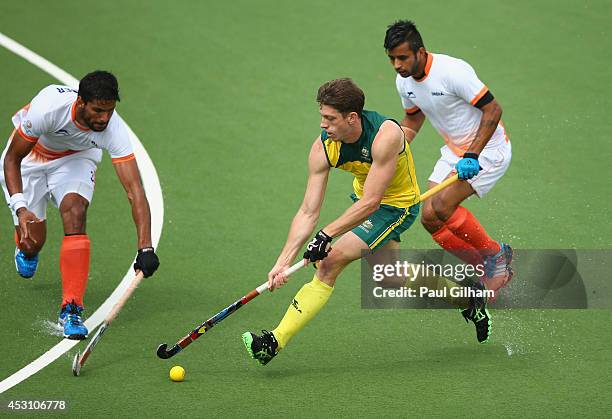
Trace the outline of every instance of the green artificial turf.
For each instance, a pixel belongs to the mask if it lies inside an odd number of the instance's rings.
[[[108,1],[89,4],[74,1],[1,3],[0,30],[78,78],[95,69],[113,70],[119,80],[122,98],[117,110],[143,142],[156,167],[164,195],[164,226],[158,252],[162,265],[153,278],[145,280],[100,342],[78,379],[71,375],[72,351],[0,397],[0,402],[15,399],[62,399],[68,401],[70,415],[81,417],[194,416],[313,417],[478,416],[603,416],[610,413],[609,384],[612,339],[609,330],[611,310],[493,310],[494,328],[490,344],[477,345],[474,331],[455,310],[365,310],[360,307],[359,263],[351,266],[341,275],[329,304],[266,368],[247,358],[240,336],[243,331],[274,328],[299,287],[312,278],[311,268],[298,272],[284,289],[261,296],[169,361],[155,357],[157,344],[174,342],[212,315],[264,281],[281,248],[305,187],[307,153],[320,128],[315,89],[329,79],[350,76],[366,91],[366,107],[399,119],[403,113],[395,88],[395,76],[382,47],[386,25],[399,18],[414,18],[429,50],[462,58],[470,63],[500,102],[513,147],[513,161],[506,175],[484,200],[471,199],[467,204],[494,237],[521,249],[550,248],[612,249],[612,225],[607,220],[612,178],[609,130],[610,86],[610,3],[605,1],[343,2],[315,1],[283,2],[241,0],[229,2]],[[49,234],[35,280],[25,281],[14,274],[11,218],[7,210],[0,212],[0,340],[0,381],[24,366],[60,340],[46,331],[45,322],[56,319],[61,294],[58,264],[61,228],[57,211],[49,207]],[[90,283],[85,302],[90,314],[104,301],[124,275],[136,251],[135,231],[124,193],[107,156],[98,171],[95,197],[87,217],[92,249]],[[10,116],[54,79],[0,47],[0,137],[11,133]],[[419,181],[423,188],[443,142],[427,122],[412,147]],[[333,172],[320,222],[321,226],[337,217],[350,204],[350,175]],[[432,248],[436,246],[418,222],[403,237],[403,248]],[[175,364],[186,368],[186,382],[170,383],[167,372]],[[514,281],[529,281],[518,273]]]

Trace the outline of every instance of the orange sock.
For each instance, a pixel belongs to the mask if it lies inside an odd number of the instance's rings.
[[[83,298],[87,286],[90,260],[90,242],[87,234],[79,235],[64,236],[60,252],[60,269],[62,280],[62,306],[73,301],[78,305],[83,306]]]
[[[456,256],[465,262],[474,266],[483,264],[483,261],[479,251],[469,243],[456,236],[445,224],[439,230],[432,234],[432,238],[443,248]]]
[[[459,206],[445,224],[452,233],[462,240],[468,243],[476,249],[483,255],[494,255],[501,251],[499,243],[491,239],[484,228],[471,212],[462,206]]]

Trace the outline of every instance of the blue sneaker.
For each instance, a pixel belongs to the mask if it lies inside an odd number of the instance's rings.
[[[511,278],[513,274],[512,268],[510,266],[512,262],[513,254],[513,250],[510,245],[500,242],[501,251],[495,255],[484,257],[484,265],[486,277],[490,279],[496,277],[505,275]]]
[[[88,334],[88,330],[83,323],[81,315],[83,308],[73,302],[65,305],[60,312],[58,320],[58,325],[64,329],[63,336],[66,338],[74,340],[82,340],[87,338]]]
[[[37,253],[34,257],[26,257],[24,253],[20,249],[16,247],[15,252],[15,263],[16,269],[18,274],[24,278],[29,279],[33,277],[36,272],[39,258]]]

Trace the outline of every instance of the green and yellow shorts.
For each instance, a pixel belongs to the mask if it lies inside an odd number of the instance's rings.
[[[417,217],[420,209],[420,202],[407,208],[400,208],[388,205],[381,204],[378,210],[370,215],[368,219],[358,226],[351,230],[369,246],[372,251],[383,246],[390,240],[394,240],[400,242],[400,235],[405,231],[413,224]],[[351,199],[356,203],[359,199],[355,194],[351,194]]]

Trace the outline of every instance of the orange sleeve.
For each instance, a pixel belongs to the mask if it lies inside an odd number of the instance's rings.
[[[35,143],[39,140],[37,139],[39,138],[26,135],[22,130],[20,126],[17,130],[17,131],[22,138],[27,141],[33,143]]]
[[[413,115],[419,112],[420,111],[420,107],[419,109],[416,105],[410,108],[406,109],[405,108],[405,113],[409,115]]]
[[[470,103],[474,106],[488,91],[488,87],[485,85],[476,95],[471,101]]]
[[[122,163],[128,161],[136,159],[133,153],[132,154],[122,157],[116,158],[112,158],[112,162],[113,164]]]

